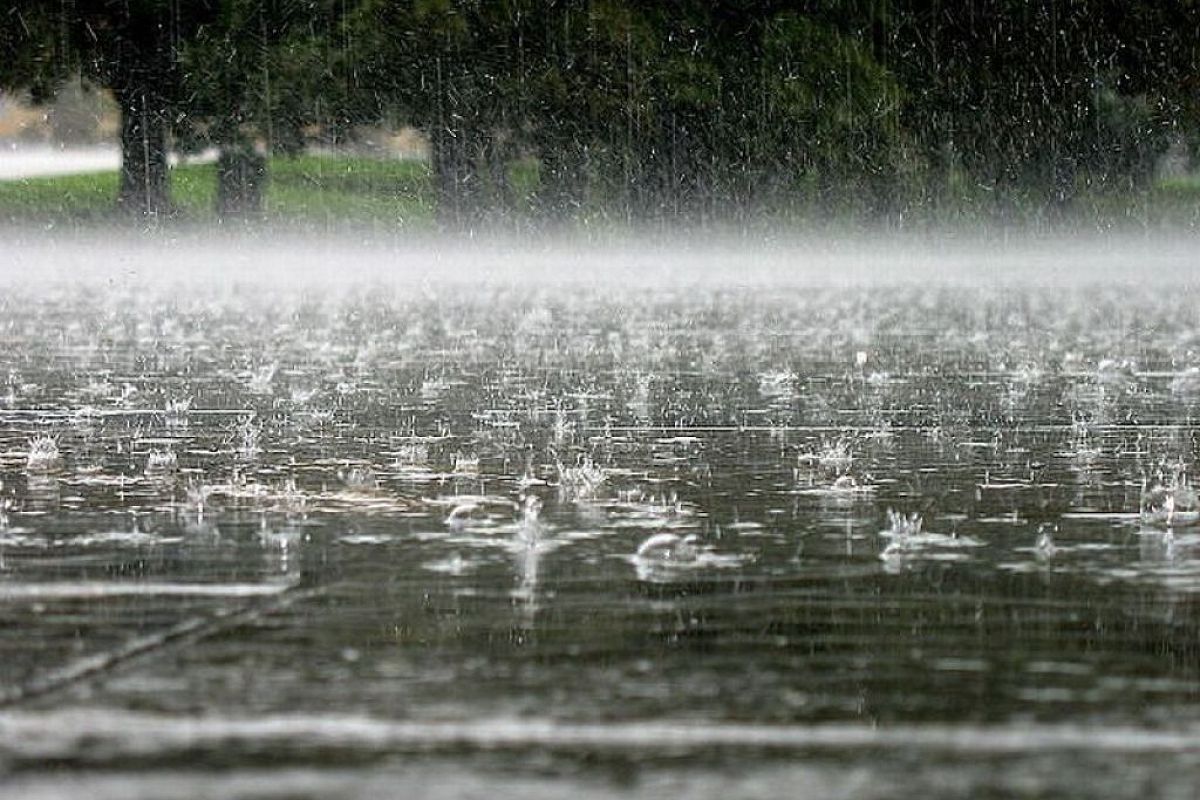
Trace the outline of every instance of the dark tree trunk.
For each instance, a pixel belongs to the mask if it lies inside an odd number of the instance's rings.
[[[436,200],[436,212],[439,224],[450,229],[467,229],[473,227],[478,221],[481,210],[481,184],[477,160],[476,137],[464,127],[449,129],[439,127],[434,130],[431,139],[431,158]]]
[[[167,103],[147,82],[117,88],[115,92],[121,115],[121,168],[118,206],[132,213],[148,216],[164,215],[171,211],[169,195],[167,137],[169,122]]]
[[[217,214],[224,219],[250,219],[260,217],[263,212],[263,195],[267,180],[267,166],[265,158],[248,146],[233,145],[223,148],[217,162],[218,185],[217,190]]]
[[[567,222],[577,215],[584,205],[587,194],[586,156],[576,142],[552,140],[543,143],[539,157],[539,186],[536,199],[538,210],[546,220],[552,223]]]
[[[1055,147],[1055,157],[1048,167],[1048,190],[1047,217],[1050,224],[1059,224],[1069,219],[1077,192],[1076,182],[1077,178],[1077,171],[1074,158]]]
[[[670,216],[668,209],[673,207],[675,194],[672,184],[674,177],[670,136],[661,130],[644,132],[632,145],[627,156],[628,165],[625,183],[626,215],[630,222],[647,222],[660,221]]]
[[[481,144],[481,157],[486,168],[488,179],[488,196],[494,213],[505,214],[513,208],[514,197],[508,174],[510,151],[509,143],[500,135],[488,135]]]

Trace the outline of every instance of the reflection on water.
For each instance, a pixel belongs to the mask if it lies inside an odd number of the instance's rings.
[[[1196,455],[1197,304],[1150,291],[971,289],[598,291],[513,288],[254,292],[190,287],[187,292],[49,290],[5,296],[0,408],[0,678],[10,710],[0,717],[4,769],[32,795],[70,793],[38,769],[41,762],[124,771],[132,794],[164,792],[165,773],[196,789],[200,764],[304,761],[317,785],[364,796],[389,768],[338,771],[401,751],[436,750],[420,769],[469,782],[496,766],[478,750],[551,751],[566,763],[601,749],[646,786],[687,784],[671,757],[746,749],[768,783],[781,775],[778,753],[809,754],[790,780],[831,781],[834,767],[861,770],[855,796],[881,795],[884,784],[929,792],[934,771],[958,787],[996,786],[997,759],[1028,771],[1030,792],[1081,792],[1112,771],[1068,768],[1080,754],[1119,750],[1165,794],[1190,784],[1195,759],[1157,760],[1164,750],[1194,753],[1200,741],[1200,532],[1181,511]],[[1170,491],[1169,515],[1141,513],[1154,486]],[[728,763],[692,789],[708,795],[736,770]],[[930,762],[925,773],[897,766],[916,756]],[[976,761],[960,757],[967,741],[979,742]],[[194,772],[159,773],[177,761]]]

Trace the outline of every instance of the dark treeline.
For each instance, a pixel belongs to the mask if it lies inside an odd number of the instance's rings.
[[[634,221],[663,218],[734,220],[763,211],[897,220],[910,210],[1062,213],[1083,195],[1136,192],[1150,184],[1160,157],[1172,145],[1200,152],[1200,3],[1193,0],[764,0],[643,2],[635,0],[10,0],[0,14],[0,84],[47,98],[61,81],[78,74],[112,91],[122,113],[122,206],[152,215],[170,211],[166,149],[219,148],[220,204],[230,213],[257,205],[267,165],[262,152],[295,153],[314,140],[338,144],[364,125],[412,125],[427,136],[440,218],[449,225],[471,225],[489,213],[521,210],[550,221],[597,215]]]

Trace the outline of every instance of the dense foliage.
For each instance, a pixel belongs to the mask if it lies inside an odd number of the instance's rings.
[[[414,125],[427,136],[440,216],[449,224],[471,225],[490,212],[522,209],[545,221],[577,217],[735,219],[770,211],[899,219],[912,209],[1008,211],[1033,208],[1052,218],[1086,194],[1137,191],[1148,183],[1162,154],[1172,145],[1200,152],[1200,3],[1195,0],[748,0],[647,2],[626,0],[12,0],[0,14],[0,84],[46,95],[66,76],[80,72],[112,90],[122,108],[125,161],[122,203],[154,214],[166,208],[166,136],[182,147],[218,146],[225,154],[222,180],[242,184],[262,178],[256,151],[298,152],[314,139],[341,142],[363,124]],[[528,188],[513,179],[518,164],[529,165],[536,178]]]

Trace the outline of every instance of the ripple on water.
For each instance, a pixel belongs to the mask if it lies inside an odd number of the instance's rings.
[[[0,761],[48,759],[103,768],[309,756],[319,765],[328,753],[604,752],[626,761],[688,756],[671,786],[713,787],[685,779],[719,750],[827,758],[844,796],[885,795],[930,773],[986,793],[977,760],[1013,756],[1024,775],[1068,774],[1080,757],[1108,753],[1107,763],[1194,752],[1195,625],[1188,608],[1200,586],[1200,533],[1143,529],[1138,516],[1142,484],[1194,467],[1193,306],[1154,286],[1050,293],[1017,288],[685,289],[564,290],[526,285],[306,292],[291,285],[273,291],[49,288],[5,298],[5,342],[0,361],[0,655],[37,669],[84,651],[118,652],[130,635],[178,616],[267,607],[309,585],[330,595],[131,665],[123,680],[81,683],[70,690],[112,710],[71,717],[56,698],[40,713],[0,714]],[[692,543],[689,557],[653,557],[639,548],[652,537]],[[30,443],[43,436],[54,442],[59,463],[39,465]],[[889,507],[930,527],[883,528]],[[910,756],[886,776],[877,769],[896,751]],[[339,715],[345,708],[369,708],[396,719]],[[164,708],[160,715],[125,714],[120,708]]]

